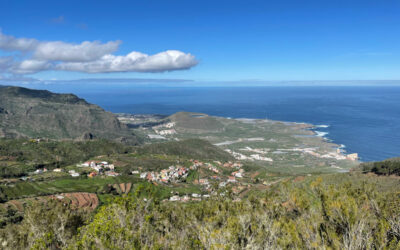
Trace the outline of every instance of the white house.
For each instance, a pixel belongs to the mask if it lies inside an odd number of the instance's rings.
[[[89,167],[90,164],[87,162],[81,164],[78,166],[85,167]]]
[[[171,199],[168,200],[173,201],[179,201],[180,199],[180,197],[176,195],[169,198]]]

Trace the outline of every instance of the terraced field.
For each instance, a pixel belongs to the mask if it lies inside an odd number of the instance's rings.
[[[119,194],[127,194],[131,191],[132,185],[132,183],[121,183],[117,184],[110,185],[112,184],[107,185],[110,187],[112,186]]]
[[[72,209],[87,209],[91,211],[95,210],[99,204],[99,200],[96,194],[92,193],[80,192],[74,193],[63,193],[56,195],[41,196],[32,198],[19,199],[15,200],[11,200],[5,203],[0,203],[0,206],[5,209],[12,209],[20,212],[24,212],[25,208],[30,205],[34,203],[43,203],[47,202],[52,199],[53,200],[57,200],[65,204],[69,204]]]
[[[84,192],[95,193],[101,190],[105,186],[109,184],[130,183],[137,183],[141,181],[139,179],[131,176],[118,176],[120,177],[96,178],[88,179],[84,178],[80,178],[76,179],[71,177],[58,179],[50,181],[36,182],[20,182],[12,184],[6,186],[2,186],[3,191],[9,200],[21,198],[25,198],[55,194],[63,193],[78,192]]]

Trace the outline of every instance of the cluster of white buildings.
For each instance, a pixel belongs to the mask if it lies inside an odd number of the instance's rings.
[[[168,122],[170,123],[166,123],[158,125],[153,127],[153,129],[157,130],[162,129],[166,129],[164,128],[170,129],[174,127],[175,125],[175,123],[173,122]]]
[[[108,162],[104,161],[88,161],[81,164],[78,164],[75,166],[80,167],[89,167],[93,169],[94,171],[88,175],[88,177],[92,177],[96,176],[100,174],[103,174],[107,176],[118,176],[119,174],[114,171],[115,168],[113,164],[109,164]],[[67,172],[73,177],[79,177],[80,175],[79,173],[74,170],[71,170]],[[33,172],[35,174],[41,174],[49,171],[45,168],[41,169],[38,169]],[[64,171],[64,170],[60,168],[56,168],[52,170],[54,171],[52,172],[59,173]]]
[[[108,162],[104,161],[95,161],[91,160],[93,161],[89,161],[76,165],[79,167],[89,167],[95,171],[93,172],[92,172],[87,176],[90,177],[94,177],[98,175],[103,174],[107,176],[115,177],[119,175],[116,171],[115,173],[115,168],[114,164],[109,164]]]
[[[311,155],[315,157],[320,158],[340,160],[350,160],[354,161],[358,160],[358,154],[355,153],[347,155],[343,154],[340,149],[331,152],[321,153],[316,152],[318,148],[309,148],[303,148],[281,149],[277,149],[276,153],[277,152],[298,152]],[[234,151],[230,149],[226,149],[224,150],[234,156],[238,160],[261,161],[273,162],[273,159],[265,156],[265,154],[269,153],[269,149],[254,149],[250,147],[240,148],[241,151],[251,152],[256,154],[247,155]]]
[[[169,129],[165,130],[155,130],[156,134],[163,136],[168,135],[172,135],[177,133],[175,129]]]
[[[244,169],[240,169],[237,171],[235,171],[230,174],[233,176],[239,178],[243,178],[244,173]]]
[[[218,168],[209,163],[205,163],[204,166],[205,168],[217,174],[219,173],[219,172]]]
[[[49,171],[45,168],[41,169],[37,169],[32,173],[36,174],[40,174]]]
[[[67,172],[73,177],[78,177],[81,175],[74,170],[71,170]]]
[[[93,169],[98,172],[101,172],[105,170],[114,170],[115,168],[116,167],[112,164],[107,163],[109,162],[103,161],[89,161],[76,165],[79,167],[89,167]]]
[[[235,157],[235,159],[239,160],[258,161],[263,161],[272,162],[273,160],[272,158],[266,157],[259,154],[252,154],[249,156],[239,153],[229,149],[225,149],[225,151],[229,153]]]
[[[42,169],[38,169],[33,172],[35,174],[41,174],[49,171],[45,168]],[[63,172],[63,169],[59,168],[55,168],[54,170],[53,168],[53,172]]]
[[[243,164],[238,162],[227,162],[223,164],[222,163],[218,161],[214,161],[214,163],[220,167],[222,167],[236,169],[236,171],[232,172],[230,176],[224,181],[219,182],[219,187],[221,188],[225,187],[228,183],[235,183],[237,182],[236,178],[243,178],[244,174]],[[213,171],[214,173],[218,173],[221,171],[217,167],[209,163],[203,163],[199,161],[193,161],[192,159],[193,165],[189,168],[195,170],[196,169],[200,167],[204,167],[209,170]],[[208,191],[211,187],[211,186],[208,179],[203,178],[198,180],[199,184],[204,186]],[[220,176],[215,175],[210,177],[210,179],[217,180],[221,180]]]
[[[163,136],[168,135],[172,135],[177,133],[175,129],[172,128],[176,125],[175,124],[174,122],[170,122],[168,123],[163,124],[156,126],[155,126],[152,128],[158,136],[159,135]]]
[[[201,195],[201,194],[194,193],[190,195],[191,196],[187,195],[181,196],[175,195],[169,198],[169,201],[178,201],[182,202],[195,201],[202,201],[200,200],[210,198],[210,195],[208,194]]]
[[[354,161],[358,160],[358,155],[357,153],[346,155],[343,154],[339,148],[335,151],[324,153],[323,154],[316,152],[317,148],[294,148],[292,149],[277,149],[280,151],[284,151],[299,152],[312,155],[313,156],[319,158],[331,159],[342,160],[350,160]]]
[[[171,166],[167,169],[164,169],[159,172],[141,172],[137,170],[132,171],[132,174],[136,174],[140,176],[140,178],[145,179],[152,182],[167,183],[174,183],[182,181],[186,179],[189,173],[189,170],[196,170],[200,168],[206,169],[218,174],[221,172],[220,167],[231,168],[233,171],[228,178],[221,181],[221,179],[218,175],[210,176],[209,179],[205,178],[200,178],[194,182],[204,187],[203,189],[213,193],[213,189],[210,180],[217,180],[220,188],[224,187],[230,183],[236,183],[238,178],[244,178],[244,173],[243,164],[236,162],[230,162],[222,163],[218,161],[214,161],[214,163],[203,162],[196,160],[191,160],[192,164],[189,168],[184,167],[180,166]],[[169,201],[182,201],[182,202],[199,200],[210,197],[209,195],[190,194],[192,196],[182,196],[175,195],[170,198]]]
[[[45,168],[42,169],[38,169],[34,171],[34,174],[41,174],[49,171]],[[67,172],[73,177],[78,177],[81,175],[74,170],[71,170]],[[60,173],[58,172],[63,172],[63,169],[59,168],[55,168],[54,170],[53,168],[53,172]]]
[[[164,169],[159,172],[146,172],[140,173],[140,178],[145,179],[149,180],[147,181],[152,181],[165,183],[174,182],[179,182],[185,179],[188,175],[189,170],[187,168],[180,166],[171,166],[167,169]],[[138,174],[138,171],[132,171],[132,174]]]
[[[269,151],[269,149],[263,149],[257,148],[253,149],[253,148],[246,146],[248,147],[242,148],[239,150],[251,152],[259,154],[267,154]]]

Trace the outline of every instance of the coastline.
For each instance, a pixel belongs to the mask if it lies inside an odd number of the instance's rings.
[[[213,139],[209,140],[211,135],[204,135],[208,133],[212,135],[216,131],[211,131],[212,129],[206,126],[198,131],[198,128],[193,128],[186,125],[185,132],[180,128],[178,123],[177,128],[173,127],[178,116],[186,115],[185,122],[188,120],[199,119],[198,122],[191,123],[196,125],[206,120],[215,120],[230,124],[237,122],[243,123],[245,126],[266,127],[271,126],[276,129],[268,131],[269,136],[274,135],[274,130],[278,135],[287,130],[287,135],[295,137],[304,137],[299,142],[303,141],[304,145],[291,145],[286,148],[280,149],[293,152],[299,152],[322,159],[349,160],[355,162],[359,162],[358,153],[346,154],[345,145],[334,142],[327,136],[329,133],[321,130],[329,128],[329,125],[322,124],[318,125],[302,122],[291,122],[267,119],[247,118],[237,118],[217,116],[211,116],[203,113],[191,112],[179,112],[170,116],[145,114],[117,114],[120,120],[134,122],[136,128],[141,127],[148,129],[158,128],[147,136],[152,140],[163,139],[171,139],[180,140],[188,130],[197,131],[191,135],[208,140],[214,145],[225,148],[234,146],[233,144],[241,145],[245,143],[251,144],[257,141],[260,143],[268,144],[267,140],[261,130],[256,134],[250,131],[246,131],[240,136],[234,135],[230,138]],[[162,128],[163,124],[169,124],[165,131],[156,131]],[[310,149],[311,145],[320,145],[313,149]],[[140,123],[144,116],[146,121]],[[268,139],[272,141],[276,139]],[[279,152],[282,150],[274,150]],[[268,145],[263,146],[268,148]]]

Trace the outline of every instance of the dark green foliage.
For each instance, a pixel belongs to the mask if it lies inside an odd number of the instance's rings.
[[[374,191],[374,187],[367,184],[356,186],[348,183],[332,186],[326,186],[318,179],[308,184],[298,187],[286,184],[281,185],[277,190],[266,193],[262,199],[251,198],[240,202],[233,202],[229,199],[217,199],[195,203],[184,204],[180,203],[160,203],[133,198],[119,198],[99,210],[91,223],[81,229],[78,239],[73,244],[73,248],[111,248],[115,249],[138,248],[184,249],[193,248],[220,249],[311,249],[316,248],[349,249],[392,248],[399,247],[398,221],[399,211],[394,208],[399,205],[400,199],[398,195],[385,196]]]
[[[20,212],[14,209],[10,206],[2,208],[0,208],[0,228],[2,228],[9,224],[15,224],[20,222],[23,218],[23,214]]]
[[[394,158],[379,162],[373,162],[363,163],[360,165],[363,172],[372,172],[379,175],[400,175],[400,158]]]
[[[85,221],[89,220],[90,214],[85,211],[72,209],[67,205],[55,200],[51,200],[46,203],[34,204],[28,208],[25,214],[24,219],[21,224],[11,225],[7,226],[6,230],[0,230],[0,244],[4,247],[8,249],[14,246],[18,249],[58,249],[66,247],[70,241],[78,232],[79,227],[83,226]],[[1,242],[4,238],[8,239],[6,244]]]
[[[0,203],[7,201],[7,196],[4,192],[1,186],[0,189]]]

